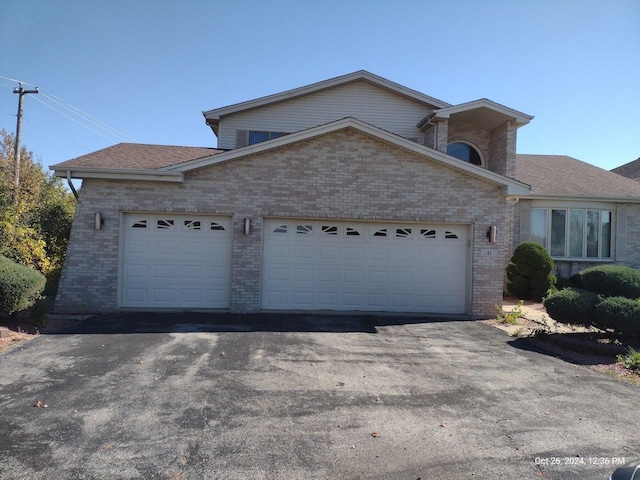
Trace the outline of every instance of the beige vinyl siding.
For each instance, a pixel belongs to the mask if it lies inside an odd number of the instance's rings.
[[[421,141],[422,133],[415,127],[431,110],[430,106],[417,102],[364,82],[359,82],[341,86],[289,101],[235,114],[222,118],[220,123],[218,147],[225,149],[236,148],[237,130],[270,131],[291,133],[327,123],[347,117],[354,117],[368,123],[413,140]]]

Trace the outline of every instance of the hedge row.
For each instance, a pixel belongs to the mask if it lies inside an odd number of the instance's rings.
[[[11,315],[12,314],[25,309],[31,306],[40,298],[45,287],[46,279],[44,275],[37,271],[22,265],[17,264],[3,256],[0,256],[0,311]]]
[[[551,294],[543,301],[548,314],[557,321],[586,326],[594,326],[605,330],[612,329],[619,335],[632,336],[640,336],[640,270],[619,266],[598,266],[587,269],[572,277],[568,283],[573,286]]]

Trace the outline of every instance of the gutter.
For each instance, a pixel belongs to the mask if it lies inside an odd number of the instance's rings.
[[[608,197],[574,196],[568,195],[564,196],[560,195],[521,195],[521,200],[551,200],[566,201],[587,202],[620,203],[640,203],[640,196],[636,197]]]
[[[69,180],[72,178],[79,178],[81,179],[90,178],[120,180],[130,180],[151,181],[177,183],[183,183],[184,179],[182,172],[170,172],[153,170],[131,169],[115,169],[88,167],[70,168],[68,167],[63,170],[58,170],[53,168],[55,176],[66,178]]]

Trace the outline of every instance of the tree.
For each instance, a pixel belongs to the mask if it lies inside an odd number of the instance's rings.
[[[14,149],[15,137],[3,130],[0,133],[0,253],[16,262],[39,270],[50,278],[58,276],[62,267],[75,207],[75,199],[65,188],[61,179],[45,172],[40,163],[34,159],[33,153],[22,146],[20,164],[21,180],[16,202],[13,202]]]

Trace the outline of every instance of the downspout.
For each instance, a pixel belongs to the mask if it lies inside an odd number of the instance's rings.
[[[71,174],[69,169],[67,172],[67,181],[70,188],[77,202],[79,196],[71,180]]]
[[[426,125],[428,126],[432,126],[434,129],[433,143],[433,147],[432,148],[437,151],[437,143],[438,127],[437,123],[432,123],[431,118],[430,116],[427,120]]]

